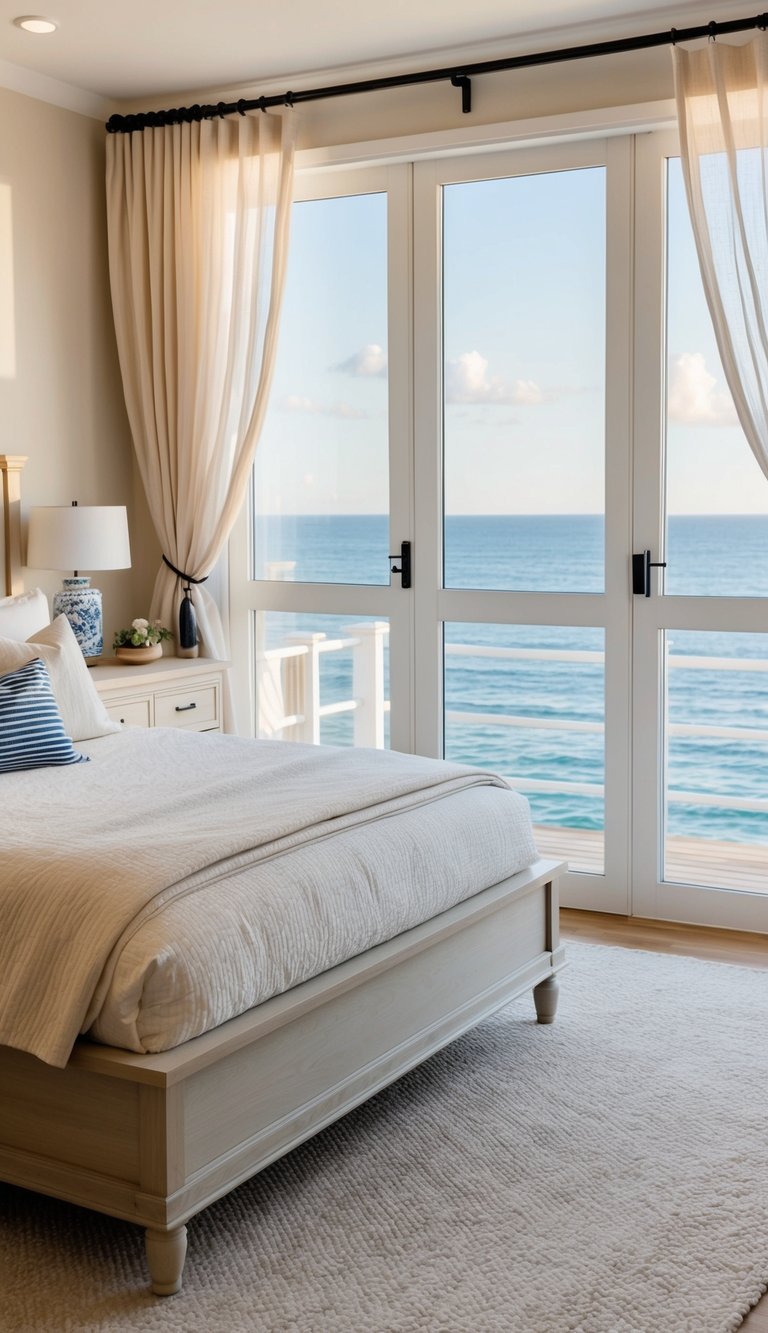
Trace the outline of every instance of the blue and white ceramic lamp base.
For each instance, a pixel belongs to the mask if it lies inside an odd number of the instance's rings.
[[[53,596],[53,618],[63,613],[69,621],[82,652],[85,658],[100,657],[103,651],[103,635],[102,596],[101,591],[90,586],[90,579],[87,575],[63,579],[63,588]]]

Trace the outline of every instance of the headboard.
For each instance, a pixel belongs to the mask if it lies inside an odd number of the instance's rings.
[[[21,544],[21,472],[27,460],[27,456],[0,455],[0,476],[2,487],[2,502],[4,549],[4,587],[5,595],[13,595],[22,591],[21,582],[22,553]]]

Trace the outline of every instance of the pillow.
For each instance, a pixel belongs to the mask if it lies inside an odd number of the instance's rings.
[[[49,675],[41,659],[36,658],[17,669],[0,677],[0,772],[6,772],[87,762],[87,757],[76,752],[66,732],[56,704]]]
[[[93,683],[81,652],[66,616],[61,615],[51,624],[35,633],[24,644],[8,638],[0,638],[0,673],[10,671],[36,658],[42,659],[51,679],[54,694],[66,732],[76,742],[120,731],[120,724],[110,719]]]
[[[41,589],[37,588],[29,592],[0,599],[0,636],[21,641],[26,640],[30,635],[50,624],[50,618],[47,598]]]

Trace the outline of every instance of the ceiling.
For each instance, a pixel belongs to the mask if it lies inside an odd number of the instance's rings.
[[[749,15],[754,11],[742,0],[720,0],[706,11],[700,0],[680,0],[678,4],[643,5],[641,0],[471,0],[393,0],[375,8],[357,0],[274,0],[270,5],[258,0],[133,0],[119,5],[113,0],[34,0],[42,8],[31,11],[58,22],[58,30],[48,37],[28,34],[13,25],[13,17],[29,13],[27,0],[0,0],[0,60],[111,100],[148,98],[186,91],[285,84],[287,77],[377,62],[419,67],[419,58],[441,52],[475,52],[486,43],[507,43],[510,53],[617,36]]]

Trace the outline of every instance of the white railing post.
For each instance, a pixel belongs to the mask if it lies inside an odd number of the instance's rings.
[[[384,748],[384,643],[389,631],[389,621],[374,621],[344,626],[344,633],[353,636],[358,640],[353,649],[353,693],[356,705],[354,716],[354,745],[375,748]]]
[[[318,645],[327,638],[324,632],[306,634],[286,636],[285,642],[298,646],[306,647],[306,652],[287,659],[285,663],[285,682],[284,687],[287,715],[294,713],[302,716],[303,720],[297,723],[292,739],[308,743],[320,744],[320,690]]]

